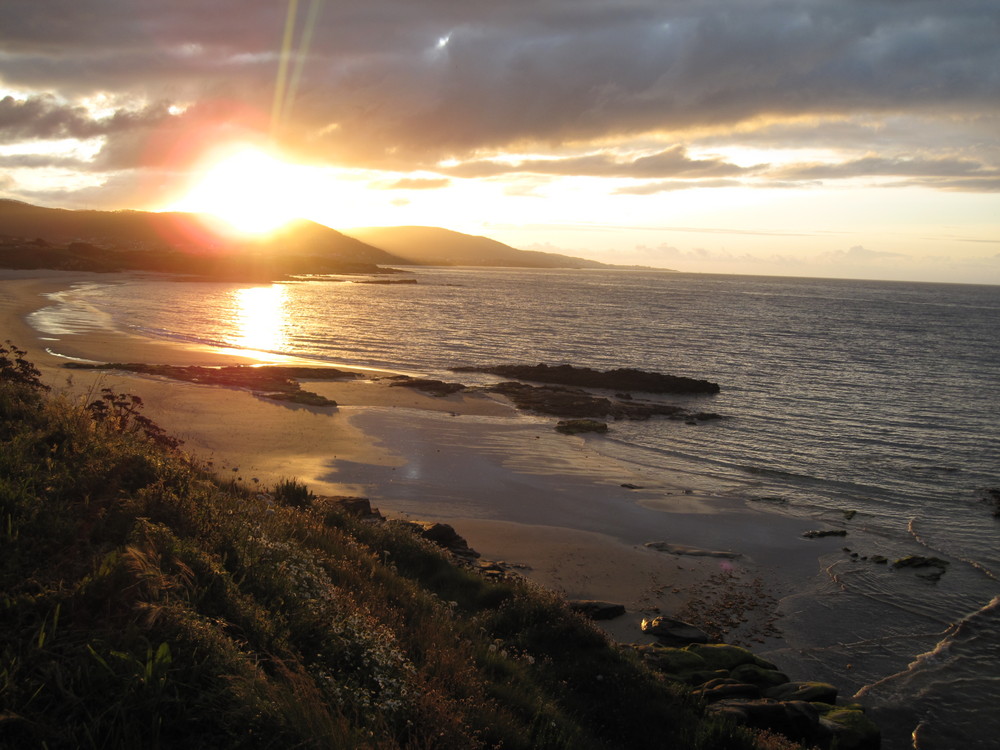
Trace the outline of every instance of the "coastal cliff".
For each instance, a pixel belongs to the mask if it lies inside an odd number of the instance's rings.
[[[664,651],[619,647],[563,600],[495,564],[468,564],[476,555],[439,524],[382,523],[365,503],[316,497],[294,478],[269,487],[217,477],[179,450],[179,442],[144,416],[141,398],[108,390],[89,406],[50,394],[24,353],[8,343],[0,352],[0,516],[4,541],[0,548],[0,640],[5,664],[0,690],[0,747],[74,747],[84,735],[100,746],[290,747],[607,748],[653,747],[786,750],[797,745],[719,708],[706,710],[708,685],[663,668]],[[751,683],[759,676],[737,665],[720,666],[698,652],[708,671],[729,670],[729,680]],[[827,747],[873,747],[845,744],[828,732]]]

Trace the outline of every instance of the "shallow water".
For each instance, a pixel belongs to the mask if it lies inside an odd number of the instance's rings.
[[[563,362],[599,368],[634,367],[714,380],[723,386],[720,395],[676,400],[727,418],[695,427],[672,421],[617,422],[601,450],[653,472],[683,468],[690,478],[774,511],[849,530],[844,542],[858,557],[840,551],[826,559],[813,587],[785,599],[781,625],[790,648],[774,657],[790,672],[827,679],[863,699],[887,730],[885,748],[991,747],[1000,727],[988,699],[998,694],[1000,622],[1000,524],[978,498],[983,488],[1000,486],[1000,287],[626,272],[418,269],[418,285],[375,285],[326,281],[302,281],[259,287],[220,283],[160,281],[85,284],[58,296],[31,320],[38,329],[60,335],[90,326],[119,327],[150,336],[253,349],[481,383],[490,376],[454,376],[447,368],[463,364]],[[893,559],[909,554],[935,555],[950,561],[946,574],[937,583],[865,559],[877,554]]]

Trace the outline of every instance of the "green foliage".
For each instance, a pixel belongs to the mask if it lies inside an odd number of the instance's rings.
[[[157,748],[183,746],[214,748],[654,748],[753,748],[753,739],[738,729],[703,719],[690,697],[646,670],[634,657],[611,646],[595,628],[568,610],[562,600],[519,579],[493,582],[453,563],[446,553],[397,524],[371,525],[322,506],[302,483],[288,479],[275,488],[276,502],[207,475],[140,419],[141,400],[111,393],[86,409],[57,398],[42,398],[34,384],[4,380],[0,385],[0,409],[6,420],[0,434],[0,748]]]

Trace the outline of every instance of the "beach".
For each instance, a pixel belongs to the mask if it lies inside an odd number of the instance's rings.
[[[728,640],[772,651],[790,648],[780,635],[779,601],[812,581],[821,569],[820,557],[840,549],[837,539],[804,541],[801,534],[816,523],[751,508],[739,498],[718,494],[710,484],[665,471],[646,472],[600,453],[600,437],[557,434],[553,419],[520,415],[503,397],[473,391],[441,397],[393,386],[386,373],[368,370],[356,381],[302,383],[305,387],[337,402],[337,407],[316,407],[265,400],[246,390],[111,371],[68,370],[63,366],[70,361],[212,366],[296,363],[290,358],[155,339],[111,329],[42,336],[24,320],[29,313],[51,303],[46,297],[90,276],[70,273],[5,271],[0,276],[0,317],[5,336],[27,352],[54,391],[82,401],[97,396],[103,387],[142,397],[146,415],[184,442],[183,449],[220,475],[266,489],[282,479],[297,478],[318,495],[365,496],[386,516],[450,523],[485,559],[501,561],[524,576],[571,599],[592,599],[624,604],[627,614],[600,624],[614,638],[623,642],[652,642],[640,629],[641,619],[661,614],[717,623],[735,611],[726,628]],[[658,542],[673,546],[665,552],[646,545]]]

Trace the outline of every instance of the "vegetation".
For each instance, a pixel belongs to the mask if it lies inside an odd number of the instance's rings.
[[[489,582],[399,524],[366,524],[341,512],[292,479],[269,493],[212,477],[141,417],[139,399],[107,392],[91,407],[48,394],[22,352],[10,344],[0,356],[0,748],[560,748],[742,748],[787,746],[750,735],[718,719],[707,720],[690,694],[648,671],[633,653],[618,649],[556,597],[517,579]]]

